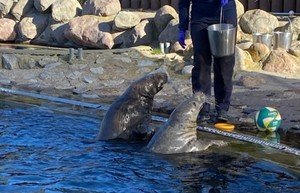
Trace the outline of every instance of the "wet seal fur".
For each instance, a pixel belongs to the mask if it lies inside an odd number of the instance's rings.
[[[203,106],[204,102],[206,102],[206,96],[201,92],[196,92],[192,97],[179,104],[171,114],[167,122],[163,126],[159,128],[150,141],[147,146],[146,149],[151,152],[165,154],[170,154],[192,152],[200,151],[205,150],[212,145],[222,146],[227,144],[226,142],[219,140],[213,140],[197,139],[197,118],[199,113]]]
[[[115,100],[110,107],[106,113],[101,123],[100,129],[96,139],[99,140],[109,140],[118,138],[128,140],[145,140],[153,136],[153,131],[150,131],[148,127],[151,120],[151,116],[150,112],[152,109],[154,96],[163,88],[164,84],[168,82],[169,77],[168,73],[164,67],[162,67],[138,79],[131,84],[122,95]]]

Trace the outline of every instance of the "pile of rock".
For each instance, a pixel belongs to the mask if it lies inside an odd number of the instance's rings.
[[[79,47],[109,49],[118,47],[122,48],[143,45],[149,45],[162,36],[163,41],[168,41],[175,42],[178,20],[178,15],[174,8],[167,6],[155,12],[134,12],[121,10],[121,5],[119,0],[87,0],[82,7],[77,0],[21,0],[17,1],[9,0],[0,0],[0,41],[21,42],[28,42],[34,44],[38,44],[63,47]],[[163,31],[168,24],[173,26],[172,34],[165,34],[171,30]]]
[[[162,7],[155,12],[147,12],[129,11],[122,10],[121,5],[119,0],[88,0],[81,6],[77,0],[0,0],[0,41],[9,42],[27,42],[33,44],[62,47],[89,48],[107,49],[118,48],[125,48],[143,45],[152,45],[158,42],[170,42],[172,46],[172,51],[177,52],[182,49],[178,44],[177,40],[178,26],[178,14],[173,7],[166,5]],[[297,40],[300,33],[300,17],[294,17],[291,23],[287,22],[280,22],[277,17],[267,12],[258,9],[245,12],[242,4],[236,0],[239,23],[237,36],[236,61],[236,70],[263,70],[271,72],[291,74],[300,72],[299,62],[300,50],[300,42]],[[259,43],[253,44],[252,38],[252,34],[256,32],[265,33],[271,33],[277,30],[283,31],[291,29],[290,23],[293,27],[293,44],[289,50],[281,49],[273,49]],[[189,35],[187,38],[188,49],[185,50],[186,56],[192,56],[192,46]]]

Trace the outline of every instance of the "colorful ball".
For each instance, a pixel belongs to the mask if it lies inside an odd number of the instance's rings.
[[[277,130],[280,127],[281,123],[281,116],[279,112],[279,111],[274,108],[270,107],[262,107],[256,114],[255,119],[256,127],[257,127],[259,131],[268,131],[272,132]]]

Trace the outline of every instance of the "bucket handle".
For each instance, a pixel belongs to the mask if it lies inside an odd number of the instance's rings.
[[[284,16],[284,18],[287,18],[289,22],[290,27],[288,28],[288,32],[292,34],[293,34],[294,30],[294,28],[293,24],[291,20],[291,17],[294,17],[294,11],[291,10],[291,12],[290,10],[287,16]]]
[[[292,11],[289,11],[289,15],[287,16],[288,22],[289,20],[290,28],[289,29],[290,33],[292,33],[293,35],[294,29],[292,22],[290,18],[293,17],[294,17],[294,11],[290,10]]]
[[[220,22],[219,20],[220,24],[223,22],[223,6],[221,6],[220,11]]]

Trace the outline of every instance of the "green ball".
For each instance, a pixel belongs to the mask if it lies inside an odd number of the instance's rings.
[[[274,108],[270,107],[262,107],[256,114],[255,119],[256,127],[257,127],[259,131],[267,131],[267,130],[271,132],[275,131],[280,127],[281,123],[281,116],[279,112],[279,111]]]

